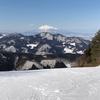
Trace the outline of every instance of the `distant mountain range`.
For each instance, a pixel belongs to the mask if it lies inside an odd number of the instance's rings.
[[[78,54],[83,54],[84,50],[86,50],[89,44],[91,44],[91,41],[90,40],[86,40],[81,37],[71,37],[65,36],[61,34],[57,33],[58,34],[52,34],[49,32],[40,32],[40,33],[33,35],[24,35],[19,33],[5,34],[0,34],[0,51],[3,52],[9,52],[26,53],[31,53],[39,55],[50,54],[63,54],[67,53]]]
[[[81,33],[71,32],[63,30],[55,29],[57,30],[53,29],[50,29],[46,31],[38,29],[38,30],[27,31],[21,32],[23,34],[29,36],[29,35],[33,35],[43,32],[48,32],[54,34],[61,34],[68,37],[81,37],[85,39],[89,40],[93,39],[91,38],[94,37],[94,34],[85,33]]]

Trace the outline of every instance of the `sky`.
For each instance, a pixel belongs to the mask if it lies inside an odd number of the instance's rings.
[[[0,32],[4,31],[8,32],[6,31],[24,31],[35,30],[39,28],[40,26],[47,25],[57,28],[57,29],[61,29],[72,32],[85,33],[93,33],[97,32],[100,28],[100,0],[0,0]]]

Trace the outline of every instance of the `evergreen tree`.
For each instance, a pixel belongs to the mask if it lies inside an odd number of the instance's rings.
[[[100,63],[100,29],[92,40],[91,54],[91,58],[93,65],[99,65]]]

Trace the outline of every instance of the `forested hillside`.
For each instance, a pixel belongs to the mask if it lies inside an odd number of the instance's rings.
[[[100,29],[96,34],[94,38],[93,36],[92,43],[92,44],[88,46],[88,47],[84,52],[84,53],[81,57],[77,59],[78,65],[82,67],[91,66],[95,66],[100,65]]]
[[[5,71],[20,70],[28,70],[41,69],[45,69],[60,68],[67,68],[71,67],[76,66],[75,63],[76,58],[82,55],[80,54],[58,54],[54,55],[50,54],[44,55],[38,55],[27,53],[8,53],[0,52],[0,71]]]

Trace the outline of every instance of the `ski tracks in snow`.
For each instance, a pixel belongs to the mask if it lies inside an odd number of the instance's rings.
[[[69,69],[65,68],[67,69],[51,69],[47,70],[29,71],[10,72],[6,72],[0,73],[0,100],[99,100],[100,96],[99,93],[100,95],[100,77],[99,72],[100,74],[100,68],[79,68],[81,69],[73,68]]]

